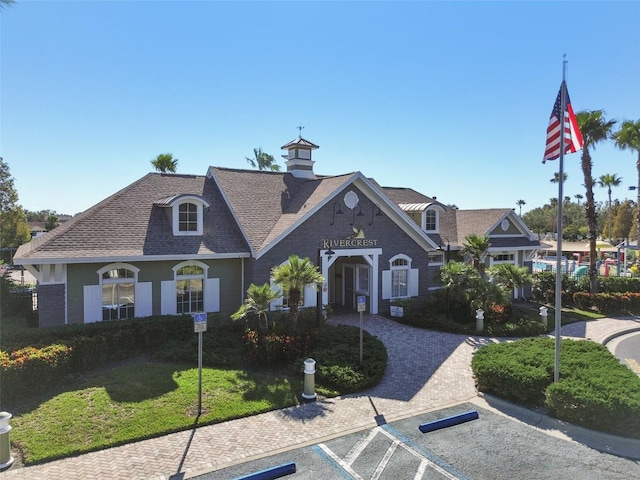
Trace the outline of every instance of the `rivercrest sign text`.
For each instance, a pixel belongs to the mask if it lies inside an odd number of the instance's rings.
[[[321,239],[321,248],[325,249],[334,248],[366,247],[376,247],[378,240],[376,239],[370,239],[357,238],[353,239]]]

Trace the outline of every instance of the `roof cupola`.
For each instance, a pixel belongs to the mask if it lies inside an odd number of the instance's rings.
[[[293,176],[301,178],[314,179],[315,175],[313,171],[313,163],[311,151],[319,148],[320,147],[299,136],[299,137],[280,148],[287,151],[287,156],[283,155],[287,160],[285,163],[287,168],[287,172],[292,174]]]

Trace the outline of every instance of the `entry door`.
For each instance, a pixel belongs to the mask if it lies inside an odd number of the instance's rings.
[[[344,266],[344,306],[349,309],[354,309],[354,282],[355,274],[353,266]]]

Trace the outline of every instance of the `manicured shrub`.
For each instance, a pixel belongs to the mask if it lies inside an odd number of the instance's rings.
[[[70,371],[70,363],[72,348],[65,345],[55,344],[41,348],[27,347],[11,352],[0,351],[0,374],[2,378],[2,388],[0,392],[1,401],[14,401],[42,393],[63,379]]]
[[[360,365],[359,356],[359,328],[347,326],[338,326],[324,329],[319,332],[317,346],[309,353],[316,362],[316,382],[320,385],[337,390],[341,393],[355,392],[376,385],[381,379],[387,366],[387,352],[381,341],[367,332],[363,332],[363,361]]]
[[[478,390],[529,406],[545,405],[551,414],[565,421],[601,431],[640,438],[640,378],[623,365],[602,345],[587,340],[563,340],[560,358],[560,382],[553,383],[555,339],[545,338],[519,340],[514,342],[488,345],[477,352],[471,362]]]
[[[269,367],[286,364],[307,355],[317,335],[315,330],[309,330],[299,333],[278,333],[274,332],[264,333],[260,333],[255,330],[247,329],[243,337],[247,359],[252,362],[264,367]]]
[[[545,339],[541,342],[537,339],[527,339],[509,343],[490,344],[477,351],[472,360],[472,368],[478,390],[529,406],[541,406],[544,402],[544,390],[553,378],[553,350],[549,351],[546,344],[549,339]]]

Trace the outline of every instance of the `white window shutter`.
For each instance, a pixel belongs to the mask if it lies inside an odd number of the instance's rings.
[[[282,308],[283,304],[282,288],[277,284],[273,283],[271,285],[271,289],[280,293],[281,294],[277,299],[272,302],[271,301],[270,309],[273,310],[277,310]]]
[[[392,281],[391,270],[382,270],[382,299],[391,299],[391,293],[392,287],[391,283]]]
[[[205,312],[220,312],[220,278],[211,278],[205,280],[204,299],[204,308]]]
[[[161,315],[175,315],[177,312],[177,303],[176,282],[173,280],[166,281],[161,281]]]
[[[84,316],[84,323],[94,323],[102,320],[102,289],[101,285],[84,285],[83,290]]]
[[[306,286],[304,289],[304,307],[313,307],[317,306],[317,302],[318,292],[314,286]]]
[[[409,269],[409,275],[408,296],[413,297],[418,296],[419,288],[419,269]]]
[[[140,282],[135,284],[135,294],[134,301],[135,317],[147,317],[152,316],[152,282]]]

